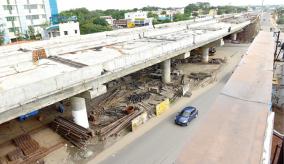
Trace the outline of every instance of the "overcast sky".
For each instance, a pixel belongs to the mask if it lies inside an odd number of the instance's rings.
[[[141,8],[145,6],[171,7],[183,7],[190,3],[201,2],[208,2],[212,5],[261,5],[262,0],[57,0],[59,10],[61,11],[70,9],[75,8],[85,7],[91,10],[100,9],[122,9]],[[284,0],[264,0],[264,4],[284,4]]]

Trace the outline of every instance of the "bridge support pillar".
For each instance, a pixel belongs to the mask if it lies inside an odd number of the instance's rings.
[[[162,81],[165,83],[170,83],[171,81],[171,59],[167,59],[169,60],[166,60],[161,63],[162,67]]]
[[[87,111],[86,106],[85,99],[80,97],[72,97],[71,100],[72,114],[74,122],[79,125],[85,128],[89,128],[89,124],[87,115]]]
[[[233,33],[231,36],[232,41],[236,41],[237,39],[237,33]]]
[[[202,62],[204,63],[208,63],[209,59],[209,47],[203,47],[202,50]]]

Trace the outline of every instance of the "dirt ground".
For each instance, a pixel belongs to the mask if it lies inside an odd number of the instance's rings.
[[[107,141],[100,142],[96,136],[89,142],[88,147],[88,152],[79,150],[50,129],[47,125],[50,122],[57,116],[63,116],[71,119],[71,114],[70,105],[66,102],[66,109],[63,114],[58,112],[54,106],[40,111],[39,117],[32,118],[28,120],[23,122],[19,122],[18,120],[13,120],[4,124],[0,125],[0,157],[4,158],[7,153],[15,148],[14,144],[10,140],[24,133],[28,133],[43,147],[47,148],[57,143],[63,142],[66,144],[61,147],[44,158],[45,163],[55,164],[60,163],[83,163],[87,162],[89,159],[84,159],[84,154],[92,152],[92,158],[99,153],[110,146],[117,141],[122,137],[128,133],[128,131],[124,131],[117,136],[108,138]],[[206,72],[211,74],[213,73],[217,74],[224,64],[219,65],[217,64],[186,63],[177,65],[177,69],[182,71],[184,74],[189,75],[195,72]],[[227,44],[222,47],[218,47],[215,55],[209,58],[226,58],[227,60],[231,60],[231,57],[236,53],[245,52],[249,44]],[[283,128],[284,122],[278,124]],[[198,91],[198,87],[194,89]],[[206,85],[202,86],[206,88]]]

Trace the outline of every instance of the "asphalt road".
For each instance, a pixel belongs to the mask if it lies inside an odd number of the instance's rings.
[[[229,64],[223,67],[221,72],[218,75],[218,82],[216,82],[204,93],[200,94],[197,98],[184,100],[180,102],[173,105],[172,108],[179,109],[187,105],[191,105],[197,107],[199,110],[199,117],[191,122],[188,127],[181,127],[174,124],[175,114],[171,115],[156,126],[116,153],[111,155],[102,162],[104,164],[155,164],[163,163],[164,164],[172,164],[176,159],[179,153],[186,141],[190,140],[194,131],[199,129],[199,123],[204,119],[206,119],[206,114],[216,97],[222,89],[230,77],[235,67],[238,63],[243,52],[239,53],[231,54],[233,57],[229,60]]]

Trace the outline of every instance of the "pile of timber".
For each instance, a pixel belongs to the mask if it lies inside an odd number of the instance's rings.
[[[65,138],[70,142],[76,146],[81,149],[85,149],[87,144],[87,141],[93,137],[94,135],[93,131],[89,129],[83,128],[85,127],[80,126],[73,122],[62,117],[57,117],[54,121],[50,123],[50,127],[56,132],[60,135]]]
[[[140,110],[134,110],[133,112],[123,117],[108,125],[102,128],[96,132],[99,136],[100,141],[101,140],[104,140],[109,137],[115,135],[116,135],[122,130],[130,126],[131,125],[131,121],[142,113],[142,111]]]

